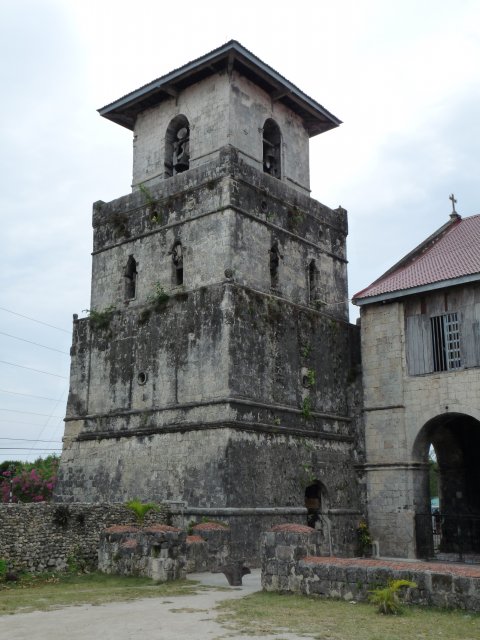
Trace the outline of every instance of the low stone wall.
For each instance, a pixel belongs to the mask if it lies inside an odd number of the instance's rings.
[[[184,578],[186,574],[186,533],[176,528],[166,525],[158,524],[139,528],[135,526],[112,526],[101,532],[100,537],[98,556],[98,567],[100,571],[110,574],[144,576],[160,582]]]
[[[215,572],[222,566],[232,559],[244,559],[231,557],[231,532],[230,528],[219,523],[209,522],[200,523],[192,528],[192,535],[187,537],[187,573],[208,571]]]
[[[7,561],[9,570],[16,571],[42,572],[48,570],[63,570],[71,563],[81,564],[96,567],[98,546],[101,531],[114,524],[127,524],[133,522],[132,513],[122,504],[72,504],[37,503],[33,504],[0,504],[0,557]],[[164,523],[169,515],[165,509],[159,512],[150,512],[145,519],[147,523]]]
[[[343,558],[320,556],[318,552],[325,544],[317,531],[296,525],[280,525],[265,533],[262,539],[262,588],[267,591],[286,591],[309,595],[314,595],[358,601],[366,601],[372,589],[387,585],[390,580],[405,579],[416,583],[417,587],[409,589],[406,595],[406,601],[413,604],[427,605],[480,611],[480,567],[421,562],[393,561],[377,559]]]

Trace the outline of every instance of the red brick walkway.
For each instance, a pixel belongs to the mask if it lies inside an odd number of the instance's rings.
[[[414,561],[390,560],[363,558],[347,558],[306,556],[303,561],[310,564],[320,564],[355,567],[370,567],[387,568],[404,571],[426,571],[434,573],[441,573],[476,578],[480,578],[480,565],[472,565]]]

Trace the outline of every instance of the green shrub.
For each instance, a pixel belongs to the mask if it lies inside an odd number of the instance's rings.
[[[134,499],[127,502],[125,506],[135,515],[136,520],[139,525],[142,525],[148,512],[153,511],[159,511],[159,506],[152,502],[144,503],[137,499]]]
[[[417,587],[416,583],[406,580],[391,580],[386,587],[375,589],[370,592],[369,600],[373,605],[377,606],[377,612],[386,615],[397,615],[403,612],[402,602],[399,593],[402,588],[415,588]]]

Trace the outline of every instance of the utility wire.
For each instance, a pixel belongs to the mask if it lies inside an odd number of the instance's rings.
[[[67,388],[65,388],[58,399],[52,410],[50,417],[47,417],[44,424],[37,437],[37,440],[41,438],[48,424],[53,416],[53,412],[55,411],[65,395]],[[31,450],[32,452],[33,450],[33,446]],[[58,423],[57,426],[58,428]]]
[[[12,314],[32,321],[55,329],[63,332],[69,334],[72,332],[64,329],[36,319],[2,307],[0,307],[0,310],[7,312]]]
[[[57,398],[52,398],[41,396],[30,394],[18,392],[2,389],[0,389],[0,393],[13,395],[17,395],[21,396],[28,397],[45,400],[57,402]]]
[[[13,409],[1,408],[0,406],[0,411],[3,411],[17,413],[32,415],[51,418],[58,418],[62,420],[63,416],[57,416],[49,414],[32,412]]]
[[[27,442],[37,442],[53,444],[51,440],[37,440],[22,438],[8,438],[0,437],[0,440],[16,441]]]
[[[53,448],[40,448],[18,447],[0,447],[0,451],[13,450],[17,451],[21,451],[26,450],[30,452],[35,451],[43,451],[41,452],[50,451],[62,451],[61,447]]]
[[[68,379],[66,378],[68,377],[57,374],[40,370],[26,366],[21,365],[2,360],[0,360],[0,364],[1,363],[25,369],[44,374],[64,379]]]
[[[34,427],[43,427],[43,425],[30,423],[28,422],[14,420],[8,419],[9,420],[0,418],[0,422],[11,424],[19,424]]]
[[[48,346],[35,342],[16,336],[0,331],[0,335],[2,335],[24,342],[37,346],[53,351],[66,355],[70,355],[67,352]]]

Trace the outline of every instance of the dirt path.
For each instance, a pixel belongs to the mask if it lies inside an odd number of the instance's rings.
[[[191,574],[189,578],[199,580],[204,584],[212,586],[212,590],[186,596],[152,598],[94,606],[86,605],[67,607],[52,611],[18,614],[1,617],[1,637],[10,640],[139,640],[233,640],[257,639],[262,640],[306,640],[305,636],[283,633],[272,635],[250,636],[240,635],[219,624],[216,620],[217,614],[214,609],[219,602],[243,597],[260,589],[260,570],[253,570],[251,575],[243,577],[243,586],[220,592],[214,588],[228,586],[223,574]]]

